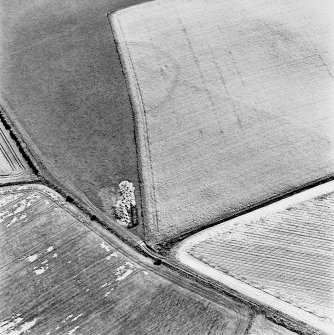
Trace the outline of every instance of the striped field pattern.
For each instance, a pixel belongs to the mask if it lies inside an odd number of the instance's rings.
[[[333,320],[334,308],[334,192],[306,201],[275,213],[270,213],[259,218],[253,219],[246,214],[243,219],[236,219],[232,225],[220,225],[212,230],[212,235],[202,239],[199,243],[193,242],[188,252],[191,256],[213,268],[265,292],[275,297],[322,319]]]
[[[6,335],[19,334],[48,335],[80,334],[84,335],[121,334],[131,335],[146,334],[176,334],[201,335],[223,331],[227,335],[243,335],[249,322],[248,311],[231,302],[231,306],[220,306],[161,277],[137,263],[104,240],[90,229],[88,219],[56,193],[40,184],[17,187],[2,187],[0,191],[0,333]]]
[[[9,135],[9,131],[5,129],[4,125],[0,121],[0,184],[15,180],[16,181],[24,180],[28,180],[33,178],[30,170],[19,151],[16,145]]]

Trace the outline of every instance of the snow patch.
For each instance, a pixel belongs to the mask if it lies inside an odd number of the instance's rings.
[[[12,320],[7,320],[0,323],[0,334],[15,335],[20,335],[26,332],[33,327],[36,323],[38,319],[36,318],[31,321],[20,324],[22,322],[23,318],[19,317],[17,318],[12,318]]]
[[[106,244],[105,245],[104,240],[100,245],[102,249],[104,249],[109,252],[110,251],[111,251],[110,247]]]
[[[80,326],[76,326],[76,327],[69,331],[68,334],[70,335],[74,333],[79,327]]]
[[[120,276],[116,278],[117,281],[121,281],[123,280],[130,275],[133,271],[132,269],[128,269],[127,271]]]
[[[47,248],[47,252],[51,252],[54,248],[53,246],[49,246],[51,247]]]
[[[56,253],[54,253],[52,257],[53,258],[55,258],[59,255]]]
[[[108,260],[109,260],[113,257],[117,258],[118,256],[116,252],[114,252],[112,253],[105,258]]]
[[[75,317],[71,320],[73,322],[77,320],[77,319],[83,315],[81,312],[80,314]]]
[[[126,264],[120,266],[117,268],[115,273],[117,277],[116,280],[119,281],[123,280],[131,274],[134,270],[134,266],[132,263],[128,262],[124,263]]]
[[[38,254],[33,254],[35,255],[29,255],[26,259],[27,261],[31,262],[35,261],[38,257]]]
[[[110,291],[106,292],[104,296],[107,297],[113,290],[112,288]]]
[[[35,269],[34,271],[36,275],[40,275],[44,273],[48,268],[48,265],[44,266],[46,267],[42,267],[38,269]]]
[[[26,209],[26,205],[27,205],[26,199],[25,199],[21,201],[18,206],[14,211],[14,215],[15,214],[19,213]]]

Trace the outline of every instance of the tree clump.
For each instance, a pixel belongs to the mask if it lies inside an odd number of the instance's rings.
[[[117,221],[126,226],[130,226],[132,222],[132,208],[134,208],[136,204],[134,192],[135,188],[132,183],[126,181],[122,181],[119,185],[118,194],[118,198],[116,203],[114,207],[114,211]]]

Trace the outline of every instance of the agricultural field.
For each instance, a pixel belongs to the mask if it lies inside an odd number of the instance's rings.
[[[111,15],[111,23],[129,85],[136,116],[138,143],[143,184],[144,219],[147,237],[152,244],[174,240],[192,231],[218,222],[251,207],[333,174],[333,63],[331,1],[323,1],[321,6],[312,0],[276,1],[211,0],[159,0],[121,10]]]
[[[87,218],[72,206],[67,204],[64,199],[48,188],[40,185],[0,187],[0,333],[5,335],[22,334],[43,335],[64,334],[92,334],[96,335],[109,334],[155,334],[196,335],[215,334],[244,335],[250,320],[249,309],[227,298],[221,300],[221,306],[183,287],[159,276],[128,257],[97,234],[87,225]]]
[[[0,3],[1,46],[0,51],[0,82],[1,104],[6,105],[6,111],[18,127],[30,151],[35,155],[36,161],[40,162],[64,185],[79,196],[85,198],[106,213],[111,213],[111,200],[119,181],[126,180],[133,182],[138,190],[138,175],[132,111],[118,54],[115,47],[106,13],[141,2],[143,0],[104,0],[100,1],[80,0],[63,1],[43,0],[26,1],[12,0]]]
[[[18,148],[1,122],[0,123],[0,184],[8,182],[28,180],[33,179],[32,172],[19,152]]]
[[[301,193],[201,232],[185,240],[177,249],[177,258],[186,265],[240,292],[286,313],[315,327],[327,331],[334,328],[334,182],[330,182]]]

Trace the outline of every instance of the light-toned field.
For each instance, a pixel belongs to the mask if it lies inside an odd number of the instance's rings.
[[[312,0],[275,1],[211,0],[159,0],[121,10],[112,15],[111,20],[118,47],[127,76],[137,119],[137,134],[141,157],[141,168],[144,182],[143,193],[146,206],[145,219],[148,237],[154,242],[178,237],[182,233],[213,223],[261,202],[333,173],[333,69],[331,1],[322,1],[320,5]]]
[[[317,187],[240,217],[204,231],[182,242],[177,257],[185,264],[253,298],[282,311],[321,329],[334,328],[334,182]]]
[[[220,306],[186,289],[159,276],[135,262],[93,232],[85,223],[87,219],[54,192],[44,186],[30,185],[28,186],[0,188],[0,333],[5,335],[22,334],[44,335],[85,334],[97,335],[108,334],[140,335],[149,334],[201,335],[222,333],[232,335],[244,335],[249,322],[249,310],[231,301],[229,305],[224,303]]]

